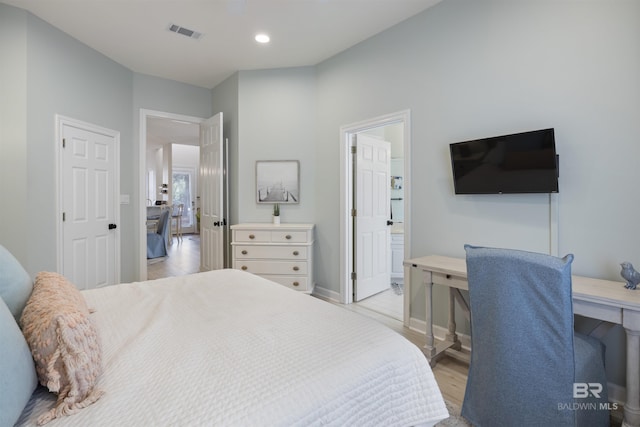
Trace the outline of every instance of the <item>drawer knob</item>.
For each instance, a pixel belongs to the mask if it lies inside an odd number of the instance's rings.
[[[299,251],[294,251],[293,254],[294,256],[298,256],[299,255]]]
[[[247,250],[242,250],[242,252],[240,252],[244,255],[247,255],[248,251],[247,253]]]
[[[241,269],[245,271],[249,268],[248,267],[243,265],[241,268]]]
[[[288,240],[289,240],[293,237],[291,235],[287,235],[284,237]]]
[[[249,237],[249,239],[255,239],[255,235],[254,234],[250,234]]]
[[[299,267],[298,266],[294,266],[293,269],[295,271],[299,271]]]
[[[293,282],[293,286],[297,286],[295,287],[299,286],[299,282],[295,281],[297,282]]]

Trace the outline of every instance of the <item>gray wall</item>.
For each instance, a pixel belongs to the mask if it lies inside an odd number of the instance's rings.
[[[237,187],[234,191],[238,200],[238,222],[271,222],[272,204],[259,205],[256,203],[255,164],[256,160],[300,160],[300,204],[280,205],[282,222],[314,222],[317,198],[314,193],[314,181],[325,177],[318,176],[314,159],[316,139],[315,117],[316,113],[315,92],[315,71],[313,67],[303,67],[260,71],[243,71],[239,73],[238,113],[239,117],[237,157],[234,161],[238,166]]]
[[[120,132],[120,194],[131,194],[131,205],[121,205],[121,257],[122,281],[132,281],[138,278],[138,221],[137,210],[145,195],[139,195],[139,109],[143,108],[207,118],[212,115],[211,90],[134,73],[23,10],[0,3],[0,45],[2,49],[0,79],[2,94],[0,98],[0,163],[3,182],[13,183],[4,195],[11,203],[11,209],[3,209],[0,218],[0,242],[12,251],[33,277],[41,270],[56,271],[56,250],[55,239],[57,214],[55,210],[55,115],[59,114],[115,130]]]
[[[317,170],[316,189],[318,200],[327,200],[339,186],[338,177],[326,172],[339,160],[338,126],[409,108],[412,115],[411,203],[412,215],[412,256],[435,254],[464,257],[463,244],[492,245],[547,252],[549,248],[549,205],[546,195],[454,196],[447,144],[457,141],[554,126],[561,166],[558,202],[558,252],[575,254],[574,274],[618,280],[621,260],[640,261],[636,236],[640,235],[637,194],[640,123],[640,23],[640,1],[506,1],[446,0],[425,12],[318,65],[318,142],[315,149]],[[335,205],[317,202],[316,221],[327,236],[319,242],[324,253],[338,253],[338,211]],[[618,327],[606,338],[611,380],[623,385],[624,341]],[[319,260],[318,283],[338,291],[338,259],[334,257]],[[414,297],[417,316],[424,312],[422,292]],[[443,309],[435,313],[437,324],[447,325]],[[436,301],[444,301],[445,293],[437,291]]]
[[[213,111],[223,113],[223,137],[229,141],[229,151],[228,155],[229,167],[227,174],[230,189],[229,200],[229,205],[230,218],[226,218],[229,224],[234,224],[238,222],[238,209],[239,197],[237,192],[239,175],[238,171],[239,165],[238,112],[238,85],[239,73],[236,72],[212,90],[212,97]]]
[[[319,110],[318,139],[335,141],[332,145],[316,144],[318,175],[338,161],[336,132],[340,125],[407,108],[412,109],[412,255],[434,254],[462,256],[464,243],[495,245],[542,251],[548,251],[549,220],[547,195],[454,196],[447,144],[462,140],[546,127],[555,127],[561,166],[559,205],[559,253],[575,253],[574,273],[617,280],[620,261],[627,259],[640,263],[635,237],[640,230],[640,222],[634,218],[638,200],[629,201],[639,177],[640,169],[634,166],[640,152],[637,136],[640,132],[640,101],[637,77],[639,72],[640,2],[630,1],[516,1],[447,0],[419,15],[317,66]],[[338,222],[336,207],[318,203],[318,221],[328,225]],[[319,197],[325,197],[338,186],[338,177],[316,180]],[[336,262],[326,266],[329,281],[337,291],[338,270]],[[331,242],[338,242],[338,228],[332,227]]]
[[[25,211],[27,200],[28,177],[27,172],[27,58],[26,54],[27,36],[26,25],[27,15],[23,10],[0,4],[0,76],[0,182],[4,183],[3,198],[9,205],[0,210],[0,242],[19,259],[26,261],[29,248],[25,233],[29,226]]]
[[[3,85],[11,89],[7,93],[14,97],[0,101],[3,106],[13,102],[18,109],[2,115],[2,121],[7,123],[3,131],[2,150],[12,153],[5,161],[17,170],[16,176],[4,182],[15,182],[15,187],[9,191],[11,209],[3,213],[1,222],[6,224],[0,233],[0,241],[12,250],[32,276],[40,270],[56,270],[56,250],[55,239],[57,222],[55,183],[55,113],[100,125],[121,132],[121,154],[123,159],[130,158],[131,122],[131,72],[73,39],[36,17],[21,10],[0,4],[0,15],[8,26],[2,25],[3,30],[17,31],[2,41],[11,47],[1,55],[11,67],[2,74]],[[123,215],[121,224],[123,232],[134,230],[131,218]],[[128,264],[124,262],[123,272],[127,271]],[[128,183],[123,181],[122,185],[127,188]],[[122,257],[126,260],[126,249]],[[121,166],[126,170],[126,162]],[[8,131],[10,137],[5,139]]]

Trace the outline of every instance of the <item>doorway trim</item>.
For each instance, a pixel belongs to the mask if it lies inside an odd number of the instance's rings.
[[[353,283],[351,279],[351,273],[353,269],[353,230],[351,213],[353,190],[353,168],[351,157],[352,136],[356,134],[370,129],[399,123],[403,123],[404,177],[404,212],[405,216],[404,227],[404,258],[409,260],[411,244],[411,222],[410,197],[411,173],[410,169],[411,147],[411,133],[410,110],[405,110],[350,124],[341,126],[340,131],[341,144],[340,151],[340,275],[340,302],[344,304],[351,304],[353,300]],[[404,311],[404,319],[408,318],[408,305],[409,297],[405,292]]]
[[[113,220],[120,228],[116,229],[115,238],[115,253],[114,257],[115,279],[116,284],[121,282],[121,235],[120,206],[121,202],[120,193],[120,132],[93,124],[58,114],[55,114],[55,182],[57,226],[56,227],[56,246],[57,250],[56,259],[56,267],[58,272],[63,273],[64,249],[62,212],[64,191],[62,187],[63,180],[62,153],[63,130],[65,126],[69,126],[74,127],[94,133],[105,135],[113,139],[114,143],[114,151],[113,155],[115,163],[113,199],[116,205],[114,211],[114,216]]]
[[[138,280],[141,281],[147,280],[146,238],[146,203],[143,203],[147,185],[146,180],[146,160],[147,138],[147,118],[154,117],[189,122],[200,125],[205,119],[200,117],[190,116],[140,108],[139,120],[139,153],[138,176],[138,196],[136,202],[138,205],[138,237],[139,245],[138,256],[139,260],[138,269]]]

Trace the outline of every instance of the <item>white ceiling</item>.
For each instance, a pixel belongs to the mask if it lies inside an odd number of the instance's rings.
[[[0,0],[5,3],[25,9],[82,42],[135,72],[166,78],[211,89],[237,71],[314,65],[436,4],[441,0]],[[175,24],[202,33],[202,38],[196,40],[168,31],[169,24]],[[271,37],[271,43],[263,46],[255,42],[254,37],[257,32],[267,32]]]
[[[0,0],[7,4],[23,8],[78,40],[133,71],[212,89],[236,71],[315,65],[380,32],[436,4],[442,0]],[[164,119],[150,119],[147,124],[148,147],[167,143],[197,144],[199,128]],[[202,37],[196,40],[168,31],[171,23],[202,33]],[[257,44],[253,38],[258,31],[270,34],[271,42],[266,45]]]

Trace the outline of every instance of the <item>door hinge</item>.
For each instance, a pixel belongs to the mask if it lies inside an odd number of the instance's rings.
[[[62,220],[63,222],[66,221],[66,214],[64,211],[62,214]]]
[[[62,140],[62,147],[65,148],[66,148],[66,140],[64,137]]]
[[[351,275],[351,280],[356,280],[357,278],[357,274],[356,272],[352,272]]]
[[[351,146],[351,152],[352,154],[356,154],[357,152],[357,147],[355,146]]]
[[[351,216],[353,217],[357,217],[357,209],[353,208],[351,211]]]

